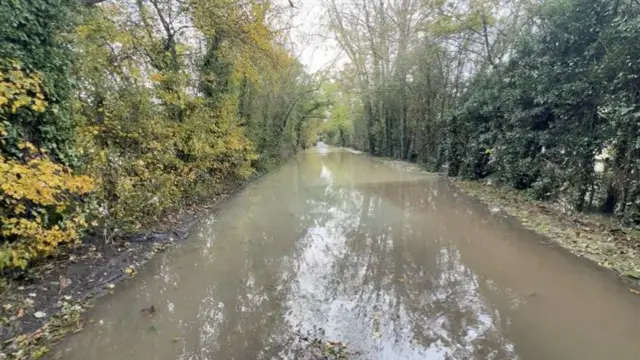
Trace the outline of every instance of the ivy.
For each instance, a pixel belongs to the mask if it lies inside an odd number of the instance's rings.
[[[15,154],[15,146],[23,139],[48,150],[52,157],[66,164],[74,164],[75,156],[73,143],[74,133],[74,125],[68,109],[69,100],[73,91],[69,73],[72,57],[70,46],[65,41],[64,37],[72,31],[74,25],[77,2],[72,0],[37,0],[33,1],[3,1],[0,5],[0,21],[3,25],[0,29],[0,65],[3,71],[10,70],[14,61],[18,61],[25,70],[39,73],[41,77],[42,95],[48,104],[44,112],[25,108],[18,112],[6,114],[9,148],[2,149],[5,155]]]

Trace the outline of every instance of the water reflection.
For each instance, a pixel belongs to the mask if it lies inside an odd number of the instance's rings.
[[[440,182],[429,180],[383,182],[347,187],[338,187],[310,204],[310,212],[318,214],[299,244],[302,254],[297,260],[298,276],[287,301],[293,311],[286,317],[289,324],[318,325],[326,329],[329,336],[357,345],[366,358],[394,358],[413,359],[482,357],[487,358],[515,358],[513,344],[502,336],[496,324],[500,313],[486,305],[474,273],[462,264],[459,249],[444,243],[445,230],[438,208]]]
[[[611,290],[583,276],[566,279],[578,287],[573,293],[557,289],[565,284],[553,278],[554,273],[568,273],[566,262],[533,241],[511,241],[513,236],[529,236],[496,220],[481,207],[461,197],[439,179],[419,174],[395,171],[365,156],[323,150],[323,156],[307,151],[275,173],[270,174],[224,205],[219,213],[201,225],[191,241],[151,263],[139,274],[139,278],[120,287],[113,297],[105,299],[91,316],[101,320],[65,344],[67,359],[250,359],[295,358],[296,331],[324,327],[329,338],[345,341],[365,359],[433,359],[598,358],[614,349],[623,349],[615,359],[634,358],[638,348],[632,337],[619,334],[639,330],[637,323],[626,320],[627,312],[638,307],[611,295]],[[617,323],[600,331],[588,326],[572,331],[585,312],[576,308],[567,312],[557,305],[578,300],[581,296],[620,310],[605,317]],[[582,349],[576,344],[602,336],[604,330],[618,332],[592,349]],[[139,310],[154,303],[158,311],[152,318],[143,317]],[[607,321],[595,314],[587,322]],[[565,294],[545,297],[545,292]],[[531,298],[532,288],[541,296]],[[565,333],[559,342],[557,332]]]

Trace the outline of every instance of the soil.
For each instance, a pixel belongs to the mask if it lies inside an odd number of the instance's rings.
[[[102,236],[94,235],[86,237],[81,245],[71,248],[61,248],[58,254],[12,279],[0,278],[0,359],[32,359],[42,357],[68,333],[80,331],[83,325],[83,312],[97,298],[112,293],[116,283],[135,277],[137,270],[156,254],[188,238],[191,229],[201,219],[215,213],[222,201],[245,186],[248,182],[228,185],[225,189],[206,201],[185,207],[160,219],[155,225],[148,227],[153,230],[132,234],[124,234],[106,242]]]

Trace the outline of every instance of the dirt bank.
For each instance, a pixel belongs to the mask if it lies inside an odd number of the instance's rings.
[[[134,234],[125,234],[105,242],[102,236],[95,235],[85,238],[83,244],[74,248],[61,249],[57,256],[33,267],[16,279],[0,279],[0,359],[32,359],[42,357],[68,333],[80,331],[83,326],[83,313],[97,298],[114,292],[115,284],[135,277],[138,270],[156,254],[187,238],[192,227],[201,219],[214,213],[222,201],[245,186],[249,181],[226,186],[222,191],[201,203],[188,206],[168,215],[147,231]]]

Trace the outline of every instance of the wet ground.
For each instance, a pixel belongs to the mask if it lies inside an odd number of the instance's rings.
[[[134,280],[118,285],[115,294],[102,299],[89,314],[95,322],[60,346],[57,353],[66,359],[291,359],[300,333],[322,328],[327,338],[344,342],[363,359],[640,359],[640,298],[607,273],[562,251],[545,245],[542,239],[495,211],[453,190],[447,182],[433,175],[398,170],[366,155],[322,147],[305,152],[221,205],[219,213],[202,223],[187,242],[150,261]]]

